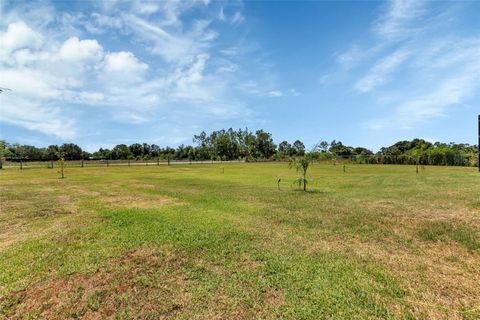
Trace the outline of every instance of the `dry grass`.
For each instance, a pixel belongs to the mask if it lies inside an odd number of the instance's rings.
[[[153,209],[168,205],[176,204],[180,203],[176,199],[168,197],[162,196],[155,196],[135,195],[131,195],[133,194],[118,196],[120,195],[111,194],[103,198],[103,201],[110,206],[118,208],[126,208],[149,209]]]
[[[154,248],[141,248],[123,253],[119,258],[111,259],[107,266],[96,272],[88,274],[76,274],[63,278],[41,282],[27,288],[26,290],[14,293],[10,298],[9,318],[16,319],[31,317],[46,319],[64,319],[72,317],[86,319],[104,319],[108,317],[117,316],[135,315],[139,318],[154,318],[158,319],[171,318],[188,303],[189,295],[186,289],[186,281],[180,273],[180,265],[186,260],[171,252],[159,254]],[[148,282],[143,280],[148,279],[147,275],[151,278]]]

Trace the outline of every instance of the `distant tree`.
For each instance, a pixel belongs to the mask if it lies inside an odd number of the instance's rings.
[[[151,158],[158,158],[160,154],[161,150],[161,149],[158,145],[154,144],[153,143],[150,147],[150,152]]]
[[[353,153],[353,149],[354,148],[343,145],[341,141],[336,142],[338,141],[333,140],[330,144],[330,146],[329,151],[337,156],[344,157],[351,156]]]
[[[291,149],[292,151],[292,155],[294,155],[303,156],[305,153],[305,146],[300,140],[296,140],[293,144]]]
[[[93,156],[92,154],[88,152],[83,150],[82,153],[82,159],[89,159]]]
[[[93,153],[93,157],[95,158],[102,159],[111,159],[111,151],[109,149],[105,149],[101,148],[99,150]]]
[[[187,156],[190,163],[196,159],[196,155],[195,148],[191,147],[193,146],[188,146],[187,149]]]
[[[145,143],[143,143],[142,146],[142,158],[147,159],[149,159],[151,156],[150,151],[151,153],[151,146],[149,144]]]
[[[285,155],[286,155],[290,154],[291,144],[286,141],[282,141],[278,146],[278,151]]]
[[[51,145],[47,147],[45,151],[45,158],[48,160],[56,160],[58,159],[57,156],[60,150],[58,146],[56,145]]]
[[[130,145],[129,148],[130,151],[136,159],[138,159],[142,157],[143,152],[143,148],[141,144],[137,143]]]
[[[355,147],[357,148],[353,148],[353,154],[356,155],[373,155],[373,152],[370,150],[366,148],[360,147]]]
[[[123,144],[118,144],[120,145],[116,145],[111,151],[111,155],[110,158],[113,159],[119,159],[123,160],[130,159],[132,156],[132,154],[130,150],[127,145]]]
[[[65,160],[78,160],[82,159],[82,150],[78,145],[71,143],[66,143],[59,147],[60,154],[61,153],[62,154]]]
[[[319,141],[317,145],[316,144],[316,149],[321,152],[326,152],[328,151],[329,143],[326,141]]]
[[[257,130],[256,133],[256,143],[257,151],[259,156],[264,159],[268,159],[275,153],[276,147],[276,146],[273,141],[272,136],[271,134],[262,130]]]

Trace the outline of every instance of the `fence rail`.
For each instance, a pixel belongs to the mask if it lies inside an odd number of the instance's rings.
[[[175,160],[162,160],[153,159],[149,160],[69,160],[65,161],[65,167],[98,167],[121,166],[153,166],[168,165],[191,164],[209,164],[232,163],[244,162],[244,160],[222,161],[215,161],[207,160],[203,161]],[[2,161],[2,168],[16,168],[20,169],[35,168],[59,168],[57,161]]]

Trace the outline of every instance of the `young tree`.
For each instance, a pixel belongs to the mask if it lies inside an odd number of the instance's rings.
[[[65,178],[64,172],[65,166],[65,154],[61,151],[60,150],[57,154],[58,162],[60,170],[59,171],[60,174],[62,179]]]
[[[303,185],[303,191],[306,192],[307,190],[307,185],[308,181],[306,177],[309,166],[313,163],[313,159],[306,155],[302,157],[292,158],[291,157],[290,164],[290,168],[295,167],[296,171],[301,173],[301,175],[297,180],[297,181],[299,185]]]
[[[7,147],[8,144],[3,140],[0,140],[0,169],[4,168],[3,167],[3,162],[9,155],[9,151]]]

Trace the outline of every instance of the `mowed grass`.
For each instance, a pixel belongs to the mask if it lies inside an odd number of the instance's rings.
[[[306,194],[291,186],[297,174],[284,163],[219,164],[135,167],[67,168],[66,179],[59,179],[56,169],[1,170],[0,241],[0,318],[31,319],[101,318],[128,319],[474,319],[480,319],[480,175],[474,168],[428,167],[418,175],[413,166],[348,165],[344,174],[342,165],[315,164],[309,173],[313,180]]]

